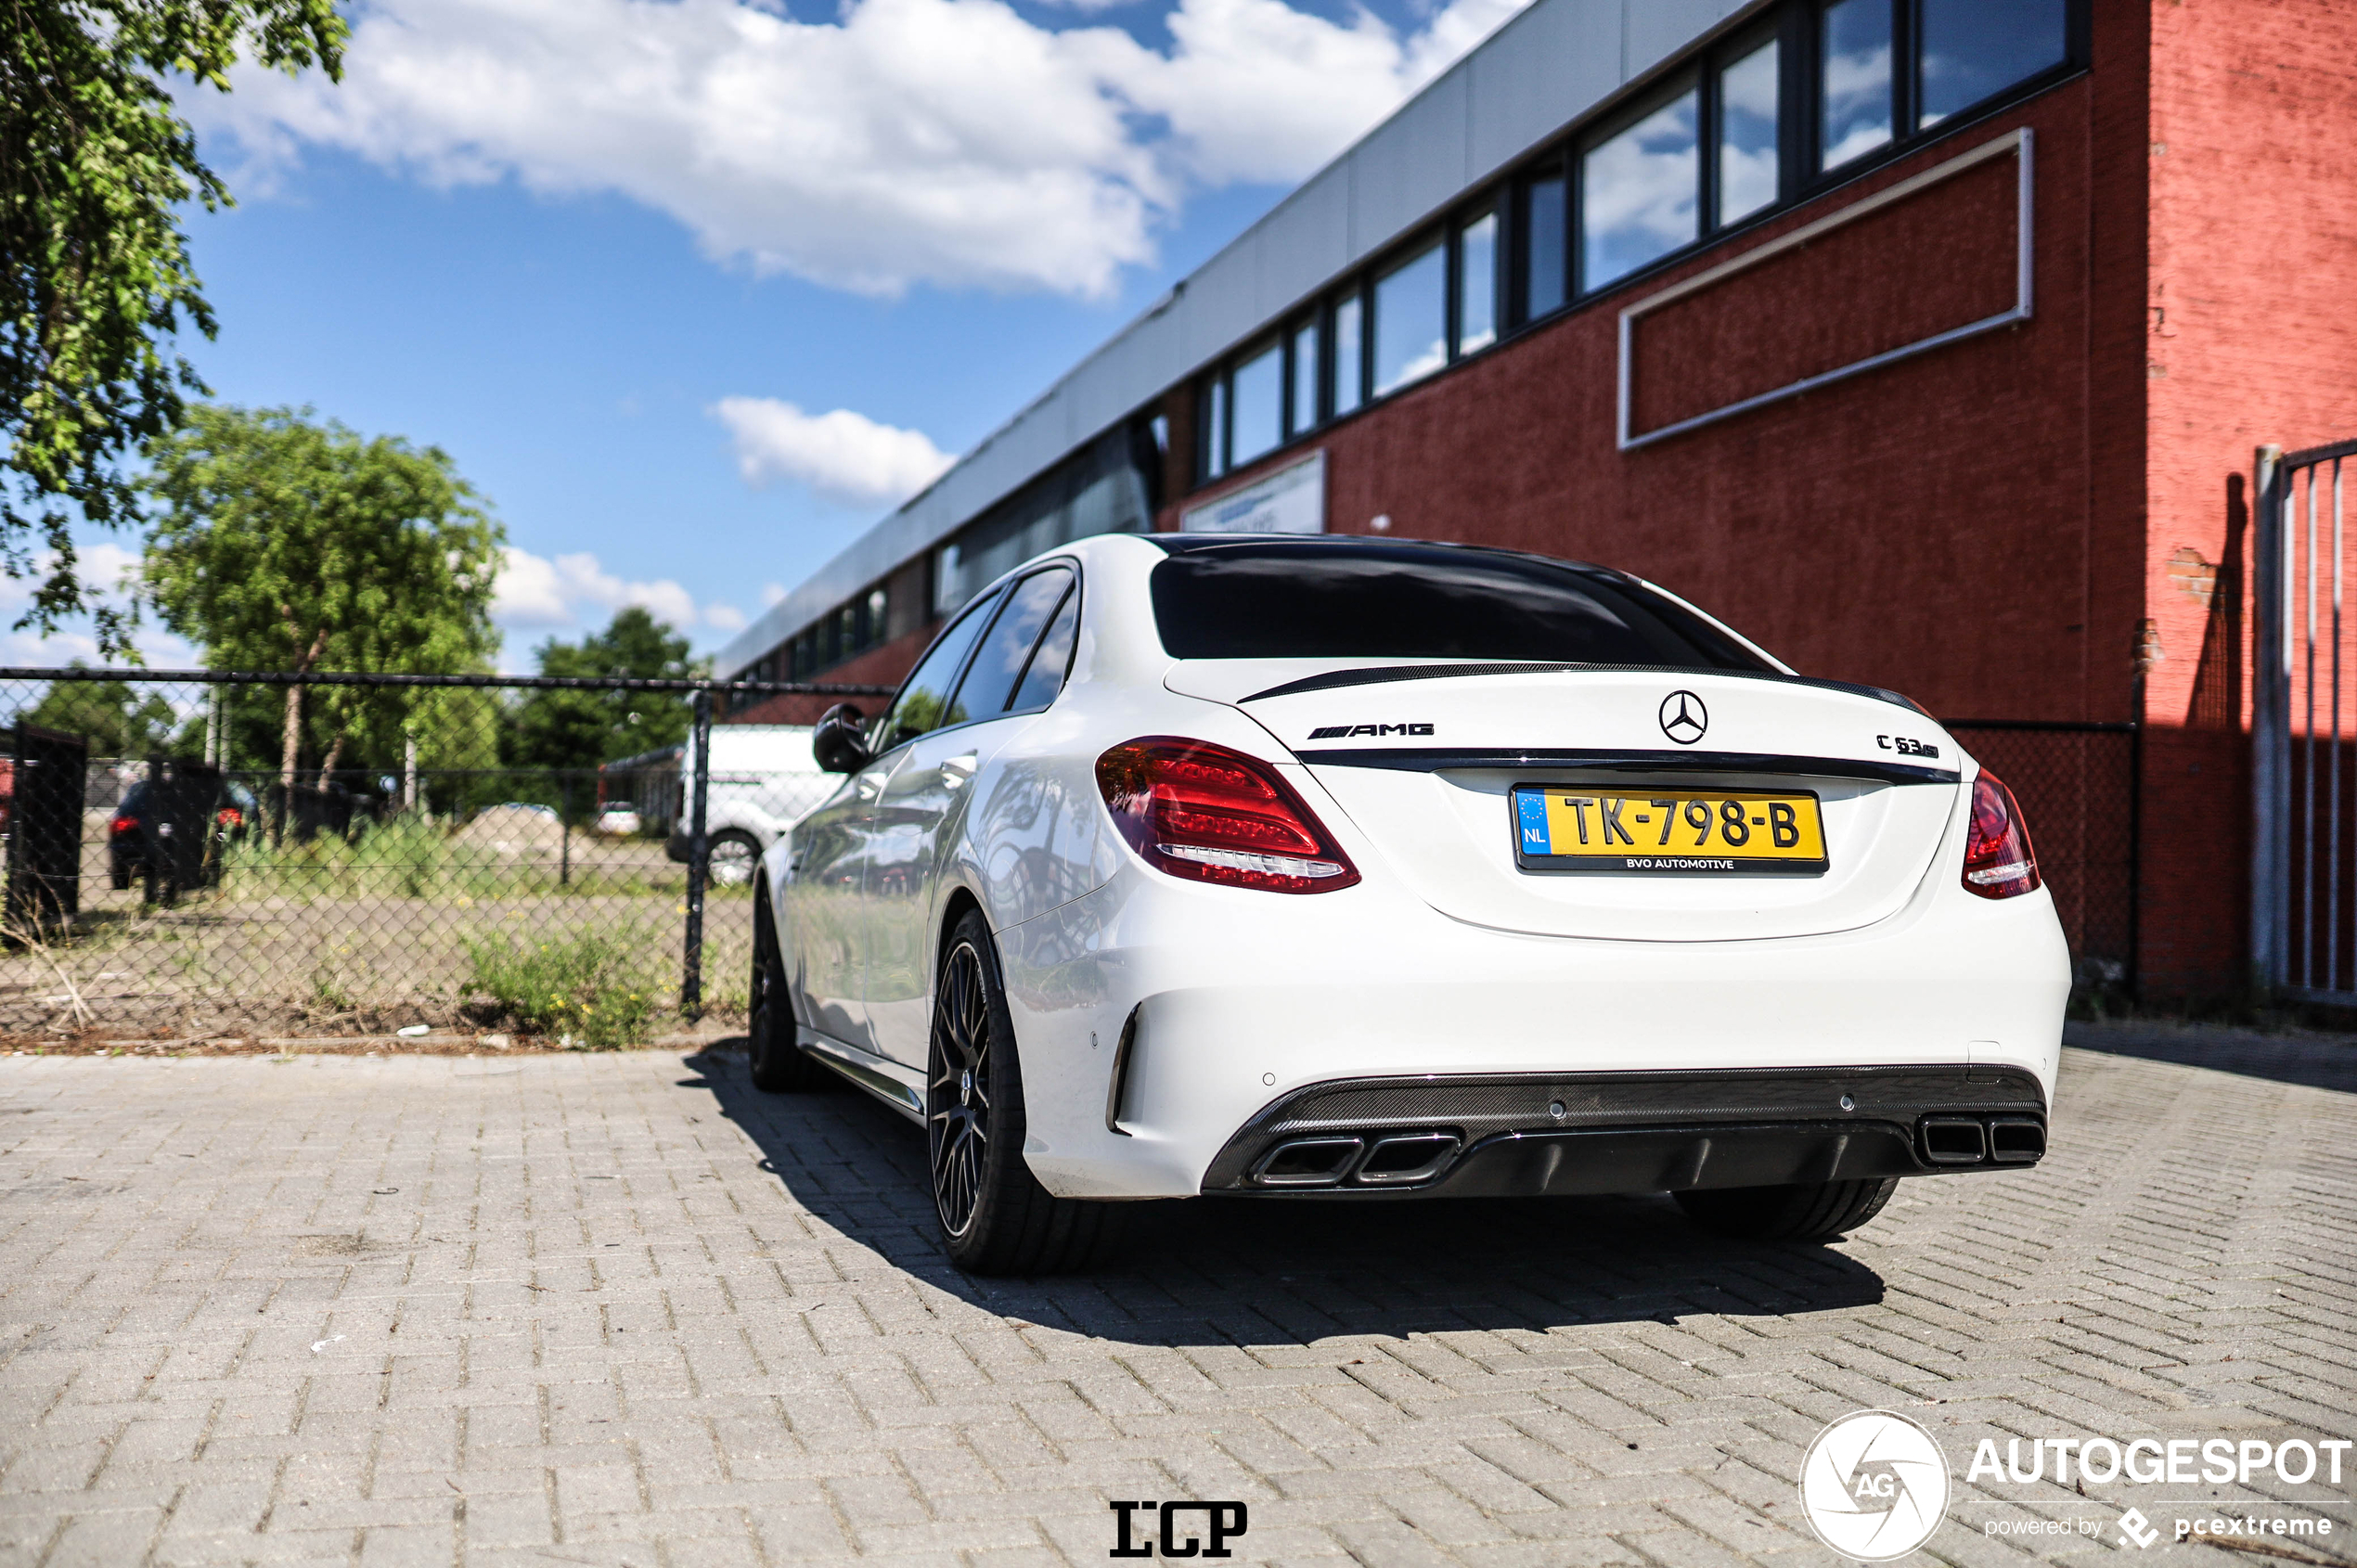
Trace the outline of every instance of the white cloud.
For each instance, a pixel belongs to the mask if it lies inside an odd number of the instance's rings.
[[[343,84],[242,71],[233,96],[191,93],[187,107],[208,130],[233,133],[264,167],[293,159],[306,143],[341,148],[446,186],[516,180],[540,193],[619,192],[684,223],[711,256],[880,295],[920,282],[1107,294],[1120,268],[1151,261],[1154,228],[1175,212],[1187,180],[1294,180],[1325,161],[1526,0],[1451,0],[1419,31],[1403,36],[1364,11],[1339,24],[1269,0],[1179,0],[1169,54],[1148,50],[1114,27],[1039,28],[998,0],[847,0],[835,21],[800,23],[767,0],[367,0],[359,8]]]
[[[761,592],[761,602],[765,610],[771,608],[783,601],[788,596],[788,591],[782,585],[773,581],[765,585]]]
[[[0,574],[0,663],[27,666],[62,666],[78,660],[93,664],[111,662],[100,658],[96,636],[78,617],[50,635],[11,628],[31,604],[35,579],[48,571],[54,556],[44,550],[31,562],[34,579]],[[97,589],[100,600],[116,609],[128,608],[132,596],[125,588],[135,578],[140,552],[103,540],[77,545],[76,572],[83,582]],[[150,607],[131,639],[148,667],[161,669],[200,667],[203,662],[200,649],[161,625]]]
[[[675,580],[627,581],[607,572],[593,553],[580,552],[545,558],[511,546],[504,548],[505,560],[496,584],[493,619],[504,630],[527,635],[599,629],[614,611],[632,606],[644,607],[657,620],[682,631],[702,625],[726,631],[741,628],[745,619],[734,607],[718,603],[700,608],[689,591]]]
[[[814,416],[785,401],[735,395],[723,399],[710,410],[733,434],[741,476],[756,488],[784,478],[837,499],[866,503],[902,501],[927,486],[954,462],[920,431],[881,424],[846,408]]]

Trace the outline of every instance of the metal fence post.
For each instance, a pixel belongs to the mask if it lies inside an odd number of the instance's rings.
[[[702,1014],[703,915],[709,856],[707,831],[707,794],[710,771],[710,738],[713,700],[709,688],[699,688],[692,699],[693,727],[689,752],[693,761],[694,778],[689,808],[689,858],[680,1012],[691,1022]]]
[[[2253,985],[2260,998],[2287,983],[2287,946],[2284,929],[2288,875],[2288,628],[2285,598],[2288,588],[2281,514],[2282,447],[2268,443],[2256,450],[2252,499],[2254,528],[2252,701],[2252,821],[2250,956]]]

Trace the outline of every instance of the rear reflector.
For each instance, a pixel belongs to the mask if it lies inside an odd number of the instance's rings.
[[[1995,775],[1984,769],[1974,782],[1962,881],[1966,890],[1985,898],[1999,899],[2034,892],[2042,882],[2036,859],[2019,808],[2009,790]]]
[[[1148,737],[1116,746],[1100,756],[1095,768],[1101,793],[1119,830],[1137,854],[1166,873],[1192,880],[1284,893],[1322,893],[1354,885],[1360,876],[1300,796],[1267,764],[1227,748],[1179,737]]]

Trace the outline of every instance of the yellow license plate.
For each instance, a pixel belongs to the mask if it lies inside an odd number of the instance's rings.
[[[1819,801],[1813,793],[1653,789],[1630,792],[1561,786],[1517,786],[1512,797],[1517,863],[1523,869],[1630,873],[1823,872],[1828,867]]]

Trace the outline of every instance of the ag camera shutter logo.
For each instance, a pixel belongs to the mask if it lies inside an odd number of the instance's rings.
[[[1799,1489],[1804,1514],[1822,1541],[1841,1556],[1865,1562],[1888,1562],[1912,1552],[1928,1539],[1946,1515],[1951,1480],[1944,1454],[1927,1430],[1906,1417],[1882,1410],[1860,1410],[1831,1422],[1813,1440],[1803,1460]]]

